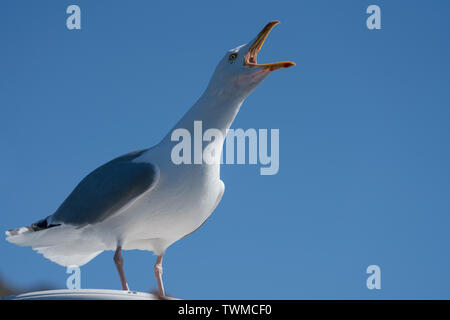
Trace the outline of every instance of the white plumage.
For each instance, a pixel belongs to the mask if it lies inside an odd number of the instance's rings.
[[[82,266],[105,250],[116,250],[115,259],[123,289],[128,289],[123,269],[122,249],[127,250],[137,249],[153,251],[158,257],[155,270],[160,296],[164,295],[162,280],[162,257],[166,249],[173,243],[198,229],[213,212],[221,200],[225,187],[220,178],[220,163],[176,164],[172,161],[172,150],[179,141],[172,141],[171,135],[174,130],[183,128],[194,138],[194,121],[201,121],[203,130],[216,129],[222,132],[221,136],[203,145],[203,149],[209,147],[221,153],[226,133],[246,97],[274,70],[293,66],[293,62],[281,62],[259,65],[256,61],[256,57],[269,32],[279,22],[273,21],[268,24],[251,43],[229,51],[219,63],[205,92],[194,105],[159,144],[149,149],[134,152],[115,159],[95,170],[80,183],[55,213],[29,226],[6,232],[8,241],[21,246],[30,246],[45,257],[63,266],[75,265]]]

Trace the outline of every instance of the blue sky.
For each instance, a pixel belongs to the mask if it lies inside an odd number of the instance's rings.
[[[269,20],[281,20],[260,52],[259,61],[293,60],[298,66],[275,72],[247,99],[232,127],[280,129],[280,172],[275,176],[260,176],[258,165],[224,165],[221,174],[227,190],[217,210],[199,231],[168,248],[164,263],[164,279],[168,294],[183,298],[450,298],[450,258],[448,252],[450,216],[450,93],[449,1],[187,1],[2,1],[0,5],[0,150],[0,230],[26,225],[54,212],[79,181],[93,169],[119,155],[156,144],[201,94],[224,51],[250,41]],[[27,287],[41,282],[63,289],[67,276],[64,269],[30,250],[0,241],[0,275],[14,286]],[[124,252],[126,274],[131,288],[142,292],[156,287],[152,269],[155,257],[147,251]],[[111,252],[105,252],[82,268],[82,288],[120,288]],[[70,31],[65,27],[66,9],[72,3],[82,7],[82,30]],[[372,3],[381,6],[382,30],[369,31],[366,27],[366,7]],[[381,267],[381,290],[367,290],[365,269],[373,263]]]

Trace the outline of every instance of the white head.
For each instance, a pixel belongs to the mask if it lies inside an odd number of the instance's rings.
[[[295,65],[295,63],[290,61],[262,64],[257,64],[257,55],[272,28],[280,22],[278,21],[270,21],[263,29],[254,40],[249,43],[228,51],[217,66],[209,84],[207,91],[220,95],[245,99],[272,71],[282,68],[287,68]]]

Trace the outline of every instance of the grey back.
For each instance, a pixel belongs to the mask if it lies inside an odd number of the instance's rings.
[[[147,149],[129,153],[113,160],[103,165],[92,172],[82,180],[52,216],[52,222],[69,224],[81,227],[90,224],[94,224],[102,221],[118,211],[130,202],[148,190],[157,183],[158,175],[158,168],[150,163],[143,163],[131,162],[147,150]]]

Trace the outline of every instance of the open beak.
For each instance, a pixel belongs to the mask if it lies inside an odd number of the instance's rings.
[[[251,68],[254,67],[262,67],[271,71],[281,68],[287,68],[295,65],[295,63],[290,61],[286,61],[264,64],[257,64],[257,55],[265,41],[268,35],[275,25],[279,24],[279,21],[271,21],[266,25],[258,35],[249,49],[244,58],[244,65]]]

